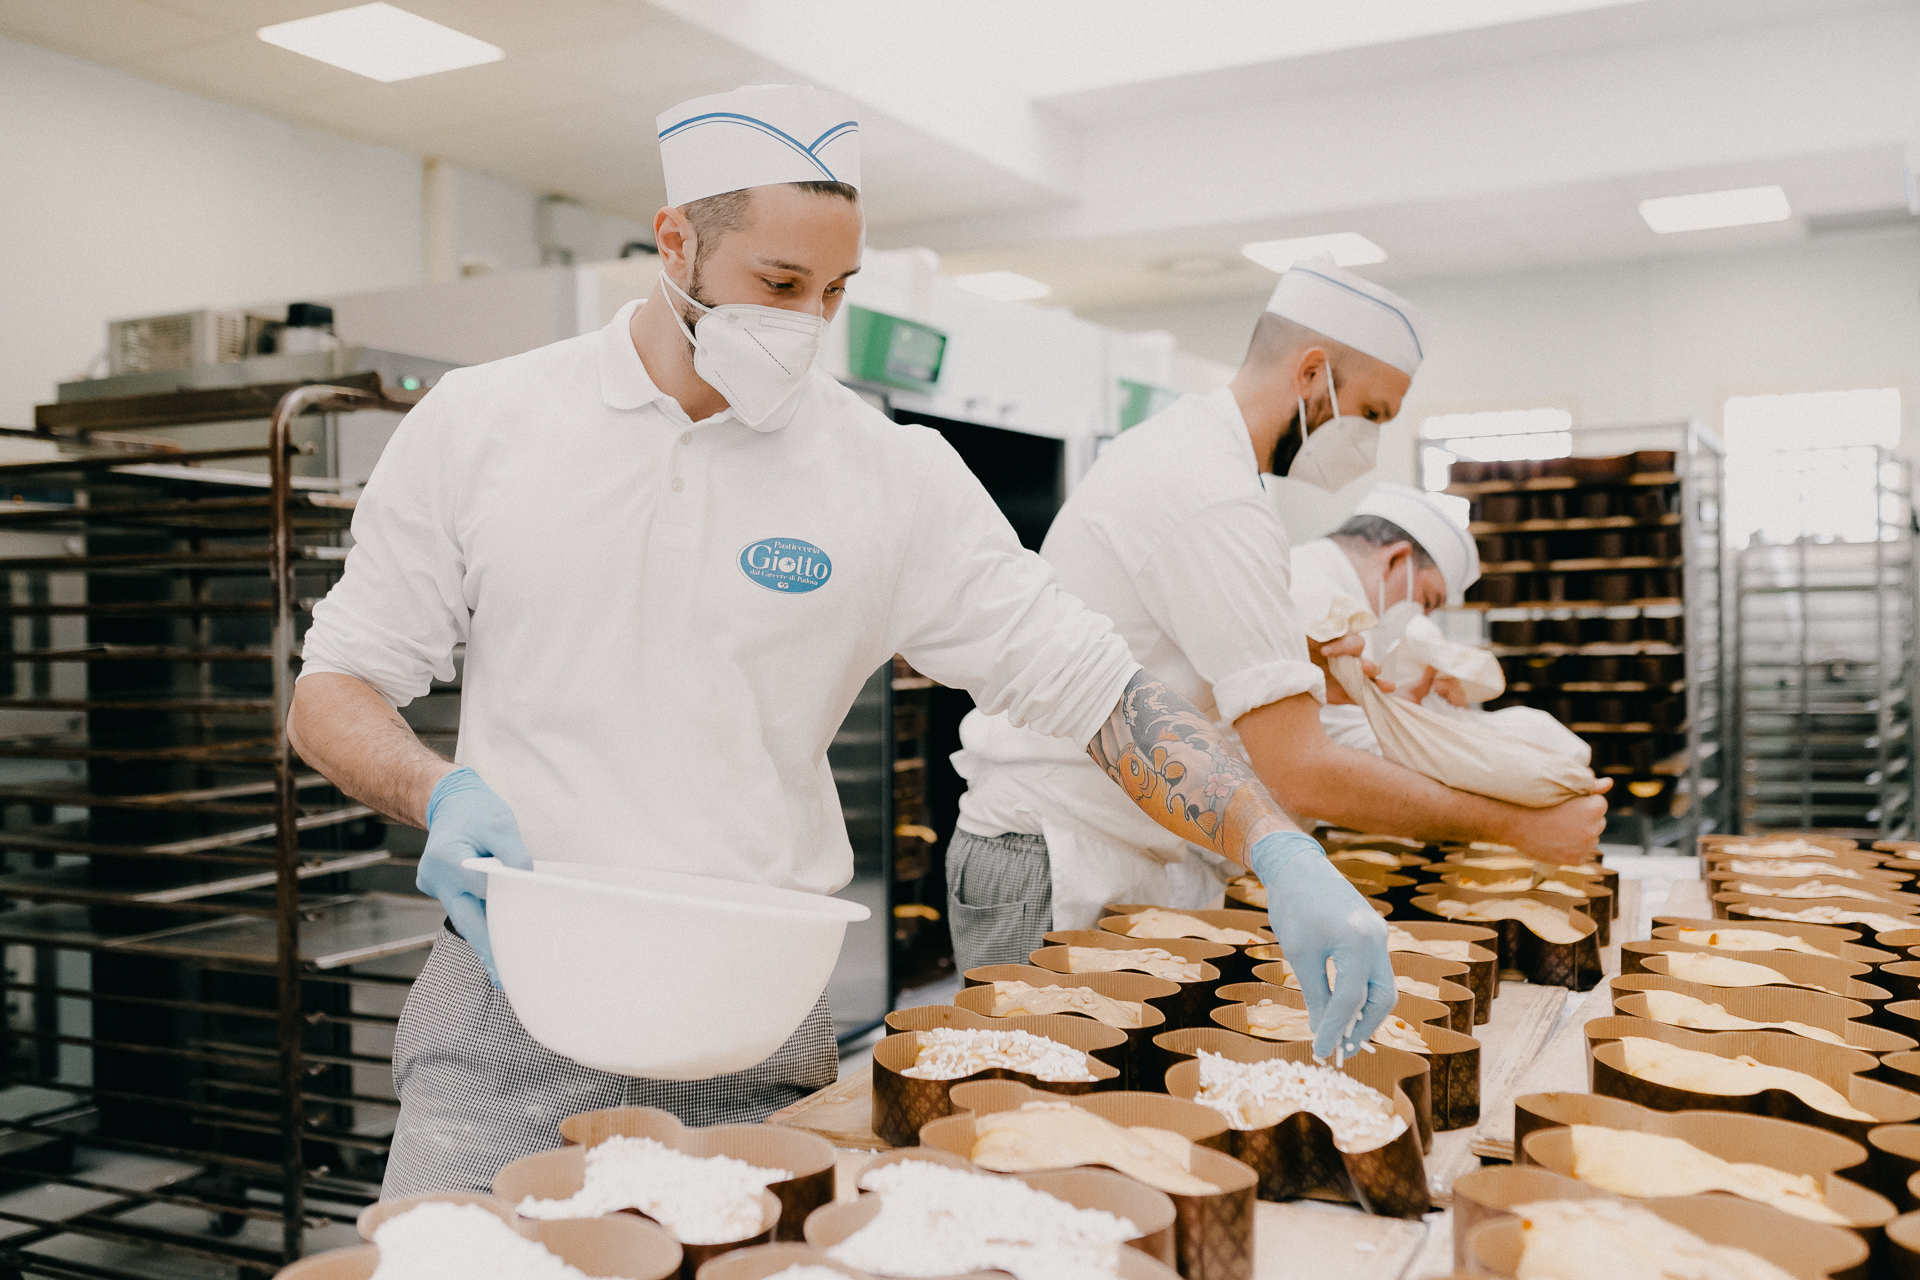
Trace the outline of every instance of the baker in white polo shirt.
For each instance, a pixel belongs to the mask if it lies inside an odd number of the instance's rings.
[[[348,794],[428,833],[417,881],[449,915],[396,1029],[394,1072],[401,1107],[382,1194],[487,1187],[502,1164],[559,1143],[558,1122],[574,1112],[619,1105],[664,1106],[692,1124],[757,1120],[834,1079],[838,1056],[825,1000],[765,1064],[704,1082],[633,1079],[586,1068],[532,1040],[493,981],[484,905],[462,860],[488,854],[527,869],[539,857],[669,870],[828,894],[849,882],[853,861],[825,751],[865,679],[894,653],[1012,722],[1080,753],[1110,792],[1224,858],[1264,868],[1277,936],[1311,973],[1337,962],[1339,988],[1308,992],[1320,1048],[1363,1041],[1394,1004],[1384,925],[1279,808],[1209,720],[1145,673],[1108,622],[1059,588],[1047,563],[1023,549],[985,491],[935,431],[894,424],[812,365],[863,248],[856,124],[842,101],[811,89],[766,86],[686,102],[658,120],[669,204],[655,216],[662,286],[599,332],[446,376],[399,427],[359,501],[345,576],[316,610],[288,730],[300,755]],[[454,672],[452,652],[465,644],[458,766],[421,746],[395,710]],[[701,956],[670,972],[631,974],[633,982],[699,983]]]
[[[1370,831],[1437,840],[1493,840],[1566,862],[1590,856],[1604,822],[1606,802],[1597,795],[1534,811],[1449,788],[1393,763],[1328,741],[1318,717],[1329,688],[1303,634],[1307,621],[1291,595],[1289,540],[1259,476],[1287,474],[1335,491],[1372,469],[1380,424],[1395,416],[1429,345],[1429,326],[1406,301],[1352,273],[1321,263],[1301,263],[1284,274],[1256,326],[1247,357],[1228,388],[1183,399],[1115,440],[1057,514],[1041,550],[1064,587],[1112,619],[1137,658],[1211,719],[1234,726],[1256,772],[1292,814]],[[1217,900],[1229,866],[1122,804],[1083,755],[984,707],[963,720],[956,766],[969,783],[947,859],[950,917],[959,967],[1021,961],[1049,929],[1088,928],[1109,902],[1162,902],[1196,908]]]
[[[1458,604],[1481,573],[1474,539],[1425,490],[1383,482],[1365,494],[1348,520],[1330,534],[1292,548],[1292,593],[1304,619],[1324,618],[1335,596],[1364,601],[1381,621],[1363,635],[1365,659],[1379,662],[1398,640],[1409,618],[1429,614],[1449,603]],[[1340,745],[1379,754],[1377,741],[1363,711],[1357,705],[1328,703],[1320,708],[1320,720],[1329,738]],[[1444,675],[1398,693],[1442,698],[1462,707],[1468,704],[1457,683]]]

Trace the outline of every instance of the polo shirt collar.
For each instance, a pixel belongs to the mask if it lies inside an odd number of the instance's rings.
[[[597,335],[597,356],[603,400],[611,408],[622,410],[638,409],[658,401],[665,402],[662,407],[671,417],[686,418],[680,406],[654,383],[631,340],[630,323],[633,314],[643,300],[635,300],[626,304]],[[809,390],[804,384],[783,406],[752,429],[770,434],[788,425]],[[705,421],[714,423],[740,420],[730,408]]]

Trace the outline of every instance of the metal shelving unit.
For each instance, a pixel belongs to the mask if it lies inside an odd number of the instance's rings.
[[[195,1274],[267,1277],[304,1251],[308,1232],[346,1223],[374,1197],[396,1107],[390,1088],[390,1039],[400,996],[442,921],[438,904],[404,891],[412,872],[397,870],[377,814],[345,798],[291,755],[284,728],[308,612],[342,569],[353,501],[310,460],[313,415],[406,410],[414,399],[367,371],[324,385],[279,384],[196,389],[40,405],[30,446],[52,456],[0,466],[0,546],[31,552],[0,557],[0,901],[9,998],[0,1123],[0,1176],[64,1190],[49,1205],[85,1198],[82,1211],[0,1212],[18,1232],[0,1239],[0,1273],[105,1279]],[[121,1179],[92,1175],[102,1152],[141,1158],[153,1177]]]
[[[1875,505],[1877,536],[1867,543],[1801,538],[1785,545],[1755,541],[1740,554],[1735,634],[1738,752],[1738,813],[1749,828],[1821,829],[1869,839],[1904,838],[1914,829],[1916,789],[1913,717],[1916,671],[1914,520],[1909,500],[1909,465],[1895,453],[1877,450]]]
[[[1726,825],[1724,680],[1727,655],[1722,541],[1723,451],[1718,439],[1695,423],[1575,428],[1573,461],[1497,465],[1542,473],[1452,484],[1447,491],[1477,503],[1470,530],[1477,538],[1529,543],[1616,532],[1628,539],[1668,531],[1678,536],[1674,554],[1569,557],[1485,562],[1483,573],[1564,585],[1559,598],[1495,599],[1487,584],[1475,589],[1464,608],[1487,621],[1485,635],[1497,640],[1497,623],[1529,623],[1538,634],[1526,644],[1492,644],[1509,673],[1507,697],[1494,705],[1534,705],[1554,713],[1594,746],[1595,772],[1616,779],[1609,820],[1613,840],[1626,839],[1647,851],[1665,847],[1691,850],[1698,835]],[[1623,454],[1624,449],[1673,451],[1672,469],[1591,478],[1570,471],[1580,459]],[[1575,590],[1580,583],[1598,583],[1603,575],[1634,575],[1642,584],[1665,583],[1663,590],[1640,590],[1624,598],[1589,598]],[[1487,519],[1489,495],[1518,496],[1523,504],[1520,519]],[[1616,494],[1609,515],[1579,516],[1581,494]],[[1624,678],[1635,659],[1672,659],[1676,668],[1657,675]],[[1535,495],[1564,494],[1562,517],[1534,516]],[[1606,620],[1617,625],[1631,620],[1631,639],[1590,639]],[[1589,678],[1594,659],[1621,659],[1614,679]],[[1582,711],[1609,703],[1624,716],[1582,715]],[[1523,667],[1539,670],[1539,679],[1517,678]]]

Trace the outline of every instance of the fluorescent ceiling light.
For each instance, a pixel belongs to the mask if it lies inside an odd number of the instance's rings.
[[[262,41],[380,82],[389,83],[497,61],[504,57],[503,49],[381,1],[260,28],[257,34]]]
[[[1330,255],[1337,266],[1344,267],[1374,264],[1384,261],[1388,255],[1378,245],[1354,232],[1339,233],[1248,243],[1241,246],[1241,254],[1274,272],[1284,272],[1294,261]]]
[[[1792,214],[1782,187],[1768,186],[1644,200],[1639,205],[1639,213],[1654,232],[1664,234],[1784,221]]]
[[[955,283],[960,287],[976,294],[1001,301],[1029,301],[1049,296],[1051,289],[1046,284],[1015,272],[1001,270],[962,275],[955,278]]]
[[[1421,423],[1420,434],[1425,440],[1568,432],[1572,426],[1572,415],[1568,410],[1557,408],[1536,408],[1429,415]]]

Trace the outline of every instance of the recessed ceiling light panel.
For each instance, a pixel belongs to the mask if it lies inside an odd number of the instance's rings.
[[[499,61],[505,56],[501,48],[381,1],[259,28],[257,36],[268,43],[383,83],[389,83]]]
[[[1367,265],[1384,261],[1388,254],[1380,247],[1357,232],[1336,233],[1248,243],[1241,246],[1242,255],[1274,272],[1284,272],[1294,261],[1330,255],[1337,266],[1344,267]]]
[[[1200,278],[1221,275],[1234,270],[1241,260],[1223,256],[1219,254],[1195,252],[1179,254],[1155,264],[1156,270],[1179,277]]]
[[[1015,272],[1001,270],[968,274],[955,277],[955,283],[960,287],[976,294],[1001,301],[1031,301],[1049,296],[1051,289],[1046,284]]]
[[[1654,232],[1664,234],[1784,221],[1792,214],[1782,187],[1774,185],[1644,200],[1639,205],[1639,213]]]

